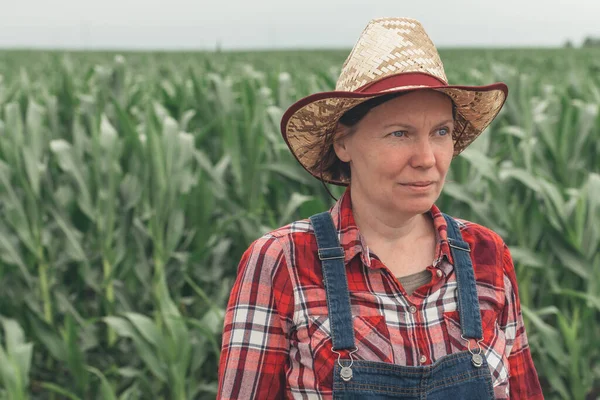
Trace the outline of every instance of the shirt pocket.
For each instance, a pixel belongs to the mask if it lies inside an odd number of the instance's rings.
[[[393,363],[393,349],[391,343],[388,327],[384,316],[377,315],[375,316],[353,316],[353,323],[356,351],[352,355],[355,359],[373,361]],[[315,351],[325,348],[332,353],[331,349],[332,345],[330,320],[328,316],[314,316],[309,319],[308,329],[310,340],[311,348]],[[342,351],[342,358],[348,358],[347,351]]]
[[[486,358],[490,371],[496,395],[500,392],[504,393],[505,388],[508,384],[509,374],[509,363],[506,354],[506,340],[505,335],[498,323],[498,313],[494,310],[481,310],[482,328],[484,337],[481,343],[482,352]],[[458,311],[444,313],[444,322],[448,338],[447,347],[451,347],[448,350],[452,353],[467,351],[467,342],[461,337],[460,318]],[[477,345],[475,341],[471,340],[471,350],[477,351]]]

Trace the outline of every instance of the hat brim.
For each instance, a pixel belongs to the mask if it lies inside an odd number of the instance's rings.
[[[377,96],[419,90],[435,90],[450,96],[456,107],[456,118],[453,136],[454,146],[454,156],[459,154],[482,133],[498,114],[505,102],[508,94],[507,85],[501,82],[483,86],[445,85],[437,79],[433,80],[419,73],[423,79],[407,81],[406,76],[385,78],[376,85],[372,85],[355,92],[333,91],[316,93],[301,99],[290,106],[284,114],[281,121],[281,130],[283,137],[295,158],[312,176],[332,184],[347,186],[349,181],[336,180],[325,171],[321,177],[319,171],[313,171],[312,167],[320,156],[322,147],[317,142],[323,142],[328,134],[333,132],[340,117],[347,111],[359,104]]]

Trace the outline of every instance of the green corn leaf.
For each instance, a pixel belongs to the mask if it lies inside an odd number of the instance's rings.
[[[493,160],[480,151],[469,147],[462,152],[460,156],[468,160],[471,165],[471,167],[484,177],[488,178],[492,182],[496,180],[496,172],[497,168]]]
[[[164,382],[168,380],[164,365],[158,357],[155,350],[134,327],[130,322],[123,318],[119,317],[108,316],[103,318],[103,321],[116,331],[119,336],[132,339],[140,357],[144,362],[146,366],[152,373],[157,378]]]
[[[522,306],[522,311],[524,315],[532,324],[543,338],[543,339],[548,346],[544,348],[555,361],[560,361],[567,358],[567,354],[565,353],[559,333],[555,328],[546,323],[531,310],[527,306]],[[558,309],[553,310],[557,314],[561,312]]]
[[[182,210],[174,210],[169,217],[167,228],[166,242],[166,254],[169,255],[176,250],[177,245],[180,241],[184,233],[185,225],[185,219]]]
[[[19,324],[15,320],[11,319],[3,319],[2,323],[5,334],[5,339],[7,351],[9,356],[13,355],[12,351],[17,348],[21,345],[25,343],[25,338],[24,333],[22,329]]]
[[[54,331],[41,319],[29,315],[28,321],[32,328],[36,339],[43,344],[45,348],[55,360],[58,360],[63,362],[67,362],[68,356],[66,345],[60,336],[58,332]]]
[[[16,398],[25,398],[25,393],[29,383],[29,377],[33,348],[33,343],[25,343],[25,337],[24,332],[20,325],[15,320],[3,318],[2,323],[5,335],[5,351],[0,344],[0,379],[13,395]]]
[[[125,313],[125,315],[132,325],[136,328],[138,333],[146,340],[154,346],[159,352],[164,350],[164,345],[162,335],[159,330],[151,319],[143,315],[135,313]]]
[[[63,396],[68,399],[73,400],[83,400],[75,394],[60,386],[54,383],[50,382],[40,382],[39,384],[41,388],[48,390],[50,392],[62,395]]]
[[[501,181],[505,181],[511,178],[517,180],[523,184],[531,190],[537,193],[541,191],[540,185],[537,179],[529,172],[523,169],[517,168],[505,168],[500,170],[499,177]]]
[[[545,266],[545,262],[540,256],[529,249],[515,246],[510,248],[510,252],[515,264],[517,263],[521,263],[527,266],[532,267],[540,268]]]
[[[90,190],[87,183],[88,180],[87,171],[82,162],[75,153],[72,146],[64,140],[58,139],[50,142],[50,148],[54,154],[61,169],[67,173],[73,178],[77,185],[79,193],[78,204],[83,212],[85,212],[93,221],[96,217],[92,203]]]
[[[0,259],[7,264],[18,266],[22,276],[27,284],[27,285],[31,287],[33,283],[33,278],[18,248],[18,242],[16,242],[15,238],[10,236],[6,229],[0,224]]]
[[[99,369],[89,366],[85,369],[95,375],[100,379],[101,383],[101,392],[102,399],[107,400],[117,400],[117,398],[113,388],[104,375]]]
[[[282,211],[278,224],[280,226],[286,225],[287,223],[291,222],[292,215],[298,211],[298,210],[304,203],[313,199],[313,196],[309,196],[294,192]]]
[[[87,260],[86,253],[81,244],[82,234],[69,224],[66,218],[61,215],[57,210],[51,209],[50,208],[50,212],[55,221],[65,236],[67,240],[67,250],[72,260],[77,261],[83,262]]]

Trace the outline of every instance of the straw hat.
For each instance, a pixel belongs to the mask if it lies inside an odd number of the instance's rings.
[[[504,83],[496,83],[485,86],[464,86],[448,85],[442,62],[436,48],[420,23],[416,20],[408,18],[378,18],[369,22],[343,65],[334,91],[313,94],[294,103],[283,115],[281,123],[282,134],[289,148],[301,165],[316,178],[338,185],[348,185],[350,180],[335,180],[330,173],[312,170],[314,165],[321,156],[325,139],[334,132],[339,119],[346,111],[363,102],[380,95],[425,88],[443,92],[452,99],[456,107],[455,130],[453,134],[455,157],[475,140],[497,115],[506,100],[508,89]]]

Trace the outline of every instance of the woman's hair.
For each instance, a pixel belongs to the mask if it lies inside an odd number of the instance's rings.
[[[343,136],[336,136],[337,130],[333,130],[327,133],[325,139],[321,148],[319,156],[311,167],[311,171],[318,171],[321,176],[327,174],[334,180],[350,182],[350,168],[349,163],[341,161],[337,156],[334,149],[334,141],[350,135],[354,133],[356,129],[356,125],[363,119],[370,110],[388,101],[411,92],[401,92],[383,95],[373,98],[361,103],[344,113],[337,122],[348,129],[344,132]],[[456,119],[456,106],[452,100],[452,111],[453,119]]]

